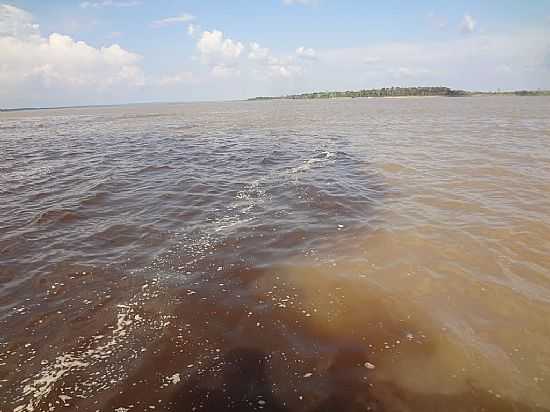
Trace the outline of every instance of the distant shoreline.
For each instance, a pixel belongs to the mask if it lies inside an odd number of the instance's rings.
[[[529,90],[486,92],[474,91],[456,90],[446,87],[437,86],[435,87],[395,87],[376,89],[366,89],[355,91],[325,91],[282,96],[261,96],[248,99],[250,101],[288,99],[292,100],[311,99],[357,98],[407,98],[430,97],[467,97],[490,96],[550,96],[550,90]]]
[[[25,111],[50,110],[92,108],[104,108],[137,105],[160,104],[182,104],[205,103],[218,103],[234,101],[290,100],[315,99],[329,99],[378,98],[406,99],[411,98],[456,97],[508,96],[550,96],[550,90],[521,90],[515,91],[493,92],[455,90],[445,87],[413,87],[409,88],[393,87],[388,88],[352,91],[330,91],[307,93],[297,95],[275,96],[262,96],[245,99],[226,100],[214,101],[171,101],[163,102],[159,101],[143,102],[136,102],[116,104],[96,104],[65,106],[5,108],[0,108],[0,113],[7,113]]]

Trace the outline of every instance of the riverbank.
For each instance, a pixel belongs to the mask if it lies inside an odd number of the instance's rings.
[[[264,100],[291,99],[291,100],[302,99],[322,99],[345,98],[371,98],[375,97],[394,98],[427,97],[467,97],[490,96],[550,96],[550,91],[546,90],[534,90],[501,91],[494,92],[457,90],[446,87],[437,86],[431,87],[395,87],[376,89],[366,89],[355,91],[326,91],[280,96],[261,96],[248,99],[249,101]]]

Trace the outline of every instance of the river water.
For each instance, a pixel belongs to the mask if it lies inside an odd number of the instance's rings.
[[[550,97],[476,97],[466,98],[352,99],[143,105],[26,111],[0,114],[0,411],[312,411],[511,411],[550,410]]]

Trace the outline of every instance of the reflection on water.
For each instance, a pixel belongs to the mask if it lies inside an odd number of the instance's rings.
[[[453,99],[290,101],[165,105],[2,113],[0,132],[0,254],[0,410],[211,411],[457,410],[503,411],[550,410],[550,204],[550,153],[547,149],[549,98],[457,98]]]

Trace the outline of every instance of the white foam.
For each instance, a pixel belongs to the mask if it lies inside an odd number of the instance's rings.
[[[15,408],[13,412],[32,412],[40,410],[39,407],[65,375],[83,370],[98,363],[106,363],[120,352],[128,351],[134,332],[145,327],[156,330],[165,328],[170,322],[157,322],[149,321],[135,312],[148,298],[154,298],[158,294],[150,292],[152,288],[142,288],[142,292],[136,295],[125,305],[117,305],[116,322],[110,335],[99,335],[91,337],[91,345],[97,345],[81,352],[74,351],[65,353],[58,356],[51,362],[44,360],[40,371],[27,381],[31,381],[23,387],[21,395],[17,402],[22,403]],[[89,379],[71,388],[64,388],[64,392],[60,397],[64,402],[72,398],[69,394],[78,397],[84,395],[88,396],[110,387],[115,383],[126,377],[123,369],[112,370],[104,366],[102,376],[88,374]],[[155,279],[150,286],[156,286]],[[81,393],[84,389],[88,393]]]
[[[302,165],[298,167],[291,169],[291,173],[294,174],[304,172],[310,169],[314,164],[321,163],[334,158],[337,155],[333,152],[325,151],[319,155],[313,158],[304,161]]]
[[[23,393],[24,397],[33,396],[27,403],[14,408],[14,412],[28,411],[29,412],[35,411],[35,408],[39,406],[41,400],[48,396],[57,382],[65,375],[69,372],[75,369],[81,369],[89,365],[71,354],[65,354],[57,357],[54,363],[44,369],[37,375],[32,383],[24,386]]]
[[[175,385],[181,381],[181,378],[179,373],[175,373],[175,374],[171,376],[166,378],[166,380]]]

